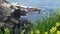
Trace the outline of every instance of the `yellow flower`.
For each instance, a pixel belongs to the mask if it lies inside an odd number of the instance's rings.
[[[7,29],[6,27],[5,32],[9,32],[8,27]]]
[[[39,30],[35,30],[35,32],[36,34],[40,34],[40,31]]]
[[[56,31],[56,27],[52,27],[50,30],[51,33],[54,33]]]
[[[31,31],[31,34],[35,33],[32,31]]]
[[[60,31],[57,31],[57,34],[60,34]]]
[[[44,32],[44,34],[48,34],[48,32]]]
[[[60,24],[59,22],[56,22],[56,26],[59,26]]]
[[[57,13],[60,14],[60,8]]]

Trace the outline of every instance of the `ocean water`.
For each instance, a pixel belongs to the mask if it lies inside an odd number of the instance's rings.
[[[60,0],[8,0],[6,1],[12,2],[16,2],[20,4],[20,5],[24,5],[28,6],[39,7],[48,8],[57,9],[55,8],[60,8]]]
[[[26,13],[29,14],[27,16],[28,18],[26,19],[31,20],[41,19],[41,18],[46,16],[43,14],[44,12],[49,13],[57,12],[56,11],[59,7],[60,9],[60,0],[7,0],[10,2],[17,2],[21,5],[29,6],[41,8],[44,10],[41,10],[39,14],[35,12],[30,12]]]
[[[45,9],[41,11],[40,12],[40,13],[33,12],[29,12],[27,13],[28,15],[27,14],[28,20],[32,20],[41,19],[42,17],[46,17],[46,15],[44,13],[52,14],[58,10],[52,9],[46,9],[48,8]]]

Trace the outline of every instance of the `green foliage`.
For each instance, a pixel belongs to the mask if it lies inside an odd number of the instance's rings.
[[[39,34],[44,34],[44,32],[48,32],[48,34],[51,34],[50,31],[51,28],[56,26],[56,21],[57,22],[59,22],[60,24],[60,14],[55,12],[53,13],[48,14],[50,15],[46,14],[46,17],[43,17],[43,18],[39,20],[40,19],[36,20],[36,24],[38,25],[33,25],[36,27],[32,27],[31,31],[32,30],[34,31],[38,29],[41,33]],[[60,30],[60,28],[58,28],[56,27],[56,28]],[[57,32],[53,33],[53,34],[57,34],[55,33]],[[59,25],[58,27],[60,27]],[[58,12],[58,11],[57,10],[57,12]],[[60,12],[60,11],[59,10],[59,12]]]
[[[34,25],[32,27],[31,30],[28,32],[28,34],[35,34],[38,33],[38,34],[44,34],[44,33],[47,33],[47,34],[56,34],[57,33],[57,30],[60,30],[60,25],[59,26],[56,26],[56,23],[58,23],[59,22],[60,23],[60,14],[59,13],[60,11],[54,12],[54,13],[51,13],[48,15],[48,13],[44,15],[46,15],[46,17],[42,17],[42,19],[38,19],[36,21],[31,21],[32,24]],[[50,28],[51,30],[55,29],[53,27],[56,27],[58,29],[53,33],[50,32]],[[6,31],[6,34],[10,33]],[[0,31],[0,34],[3,33]],[[53,32],[53,31],[52,31]]]

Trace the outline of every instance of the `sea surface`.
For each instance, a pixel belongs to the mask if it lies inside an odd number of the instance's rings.
[[[43,9],[39,12],[41,13],[33,12],[28,12],[27,15],[28,13],[27,18],[28,20],[32,20],[41,19],[43,17],[45,17],[44,12],[48,13],[52,13],[58,11],[56,10],[60,8],[60,0],[7,0],[12,3],[12,2],[16,2],[20,4],[20,5],[29,6],[40,8],[41,8]]]

